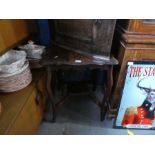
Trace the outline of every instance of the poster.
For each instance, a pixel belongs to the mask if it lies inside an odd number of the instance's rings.
[[[122,94],[119,107],[117,116],[114,125],[114,127],[119,128],[123,128],[144,129],[155,129],[155,60],[154,62],[146,61],[140,62],[128,62],[126,76],[123,91],[122,89]]]

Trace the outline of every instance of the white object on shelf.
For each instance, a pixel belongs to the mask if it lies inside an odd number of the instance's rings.
[[[45,50],[45,46],[37,45],[32,42],[29,42],[29,43],[25,45],[19,46],[19,49],[24,50],[27,52],[27,57],[33,59],[41,59],[42,57],[42,55]]]
[[[26,60],[26,55],[25,51],[10,50],[1,56],[0,57],[0,74],[11,74],[21,69],[24,64]]]

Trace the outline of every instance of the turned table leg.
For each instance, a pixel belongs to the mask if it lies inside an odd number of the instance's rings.
[[[53,99],[53,95],[51,83],[52,77],[53,76],[52,73],[51,68],[52,67],[48,66],[46,68],[47,75],[47,79],[46,84],[48,94],[50,101],[50,103],[52,107],[52,111],[53,117],[52,118],[52,122],[55,122],[56,120],[56,109]]]
[[[107,82],[106,89],[101,105],[101,120],[102,122],[105,118],[106,112],[108,107],[110,96],[113,83],[113,72],[112,74],[113,70],[113,66],[109,65],[106,71],[107,73],[106,72],[107,78]]]

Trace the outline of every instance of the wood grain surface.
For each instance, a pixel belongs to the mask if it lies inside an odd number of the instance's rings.
[[[45,85],[45,76],[44,72],[38,72],[36,69],[33,73],[33,80],[31,84],[25,88],[19,91],[12,93],[0,93],[0,99],[2,103],[3,110],[2,114],[0,118],[0,134],[35,134],[40,123],[43,115],[43,112],[47,97],[47,93]],[[39,89],[42,93],[42,97],[40,103],[41,104],[37,104],[36,99],[37,93],[38,95],[38,89]],[[36,83],[38,86],[37,90],[36,88]]]
[[[51,47],[47,48],[46,52],[44,53],[43,58],[41,62],[41,64],[45,66],[48,65],[54,65],[58,67],[59,66],[63,65],[64,67],[67,66],[74,66],[85,67],[89,66],[90,69],[90,66],[95,66],[95,65],[99,67],[99,66],[103,67],[104,64],[114,65],[118,64],[118,61],[113,57],[112,56],[110,60],[99,60],[95,59],[92,57],[87,56],[79,53],[72,50],[69,50],[53,45]]]
[[[34,22],[30,20],[18,19],[2,19],[4,20],[0,20],[0,53],[2,53],[7,50],[14,47],[21,41],[27,38],[30,34],[36,30]]]
[[[117,42],[116,46],[118,46],[114,53],[113,53],[118,60],[119,61],[119,65],[114,68],[114,84],[113,95],[111,99],[112,106],[116,108],[119,104],[124,83],[126,71],[126,66],[128,61],[135,61],[150,60],[155,61],[155,35],[154,37],[155,31],[155,23],[153,24],[148,23],[144,23],[143,20],[138,20],[134,19],[136,20],[128,20],[127,23],[128,23],[126,26],[122,24],[117,27],[117,37],[120,38],[119,40],[115,39]],[[125,28],[125,32],[121,30]]]

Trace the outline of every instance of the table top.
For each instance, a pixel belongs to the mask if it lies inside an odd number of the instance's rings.
[[[42,57],[41,64],[44,66],[50,65],[59,66],[65,65],[72,66],[94,66],[113,65],[117,65],[118,63],[118,61],[113,57],[110,58],[110,60],[104,60],[96,59],[92,57],[88,56],[85,55],[71,50],[65,49],[64,48],[52,45],[52,46],[47,48],[46,52],[44,53]]]

